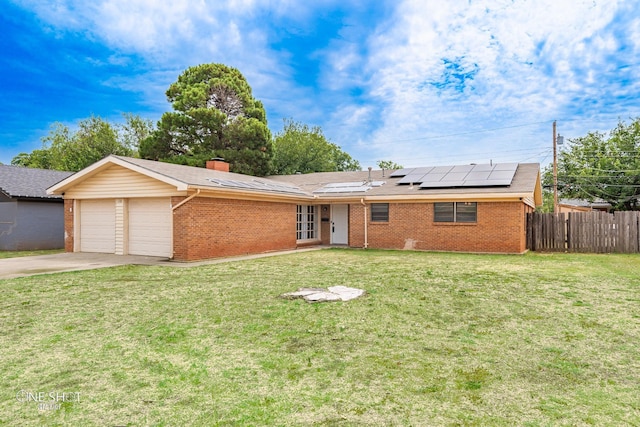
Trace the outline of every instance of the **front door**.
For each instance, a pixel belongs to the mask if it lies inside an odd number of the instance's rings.
[[[348,245],[348,205],[331,205],[331,244],[342,245]]]

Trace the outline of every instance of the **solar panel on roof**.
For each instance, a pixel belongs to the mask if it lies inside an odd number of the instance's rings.
[[[438,181],[434,182],[425,182],[420,185],[419,188],[451,188],[460,187],[464,186],[464,181]]]
[[[365,192],[369,190],[374,187],[378,187],[383,185],[387,181],[380,181],[364,182],[361,181],[357,182],[329,183],[320,188],[313,192],[317,194],[320,193],[348,193]]]
[[[420,173],[425,174],[429,173],[435,169],[435,167],[417,167],[419,168],[415,168],[412,172],[412,174],[418,174]]]
[[[468,180],[474,180],[478,181],[480,180],[484,180],[488,178],[490,174],[490,171],[475,171],[475,170],[468,173],[465,179]]]
[[[433,174],[445,174],[450,172],[453,167],[454,166],[438,166],[436,167],[435,167],[428,173]]]
[[[413,168],[405,168],[407,169],[402,169],[395,171],[391,174],[388,176],[393,177],[403,177],[407,175],[415,169]]]
[[[513,170],[514,172],[517,168],[518,164],[516,163],[503,163],[499,164],[495,164],[493,170],[496,171],[508,171]]]
[[[420,189],[432,188],[477,187],[506,186],[510,185],[517,169],[518,164],[512,163],[511,164],[491,165],[466,165],[451,167],[437,167],[432,169],[429,173],[422,177],[422,183],[414,182],[420,184]]]
[[[440,180],[446,182],[453,181],[463,181],[468,174],[468,172],[451,172],[447,174],[446,174],[442,180]]]
[[[473,187],[510,186],[518,167],[518,163],[502,163],[500,164],[479,164],[412,168],[402,169],[391,174],[391,177],[401,178],[396,184],[417,184],[420,188]]]
[[[424,176],[422,182],[438,182],[442,180],[446,174],[442,173],[431,173]]]
[[[255,179],[253,181],[267,187],[275,189],[282,191],[287,191],[302,192],[300,189],[294,186],[284,184],[275,182],[263,181]]]
[[[457,165],[452,168],[451,172],[456,173],[468,172],[472,170],[474,166],[475,165]]]
[[[475,164],[477,165],[472,165],[474,166],[473,171],[476,172],[487,171],[491,171],[494,169],[493,165],[485,164]]]
[[[492,181],[488,180],[468,180],[464,183],[463,187],[489,187],[506,186],[510,185],[510,181],[502,181],[496,180]]]
[[[511,181],[514,175],[514,171],[504,170],[502,171],[495,171],[491,172],[491,173],[487,179],[490,180],[507,180]]]
[[[314,191],[314,193],[345,193],[364,192],[368,191],[371,187],[367,185],[361,185],[357,187],[352,186],[346,187],[328,187],[326,186],[321,188]]]
[[[355,182],[349,182],[329,183],[324,186],[330,188],[333,187],[359,187],[363,185],[363,181],[359,181]]]
[[[252,181],[243,181],[227,179],[207,178],[208,181],[223,187],[241,189],[247,189],[265,191],[275,191],[299,194],[304,194],[304,191],[296,187],[289,186],[280,184],[270,183],[263,181],[254,180]]]
[[[410,174],[406,176],[399,181],[398,180],[398,184],[409,184],[418,183],[422,182],[423,178],[425,175],[424,173],[421,173],[417,174]]]

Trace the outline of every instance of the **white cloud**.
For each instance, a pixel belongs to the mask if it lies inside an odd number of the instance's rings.
[[[585,92],[597,90],[598,71],[589,74],[589,66],[607,67],[607,58],[619,48],[614,34],[603,31],[613,18],[617,2],[569,1],[540,1],[447,2],[408,0],[399,5],[395,16],[390,19],[393,25],[369,38],[371,54],[366,68],[372,72],[369,93],[385,105],[379,113],[382,125],[371,132],[368,157],[384,158],[397,157],[406,162],[421,161],[416,155],[426,158],[444,156],[476,139],[476,145],[498,152],[513,148],[514,138],[524,132],[480,133],[471,138],[466,136],[455,136],[442,143],[436,136],[550,120],[557,116],[571,99]]]
[[[367,2],[330,0],[307,2],[288,0],[173,1],[141,0],[56,0],[22,0],[17,3],[34,11],[46,24],[59,31],[77,32],[108,45],[115,52],[109,60],[114,65],[127,64],[128,54],[143,57],[148,69],[139,75],[110,77],[104,84],[142,93],[143,102],[160,112],[167,109],[164,91],[185,67],[207,62],[220,62],[239,68],[252,86],[255,96],[266,104],[273,129],[277,130],[283,116],[322,126],[326,135],[364,163],[373,164],[373,160],[390,159],[409,165],[435,163],[437,159],[462,161],[481,160],[495,152],[505,156],[530,156],[548,146],[549,130],[537,123],[579,114],[589,117],[620,116],[628,93],[639,91],[640,21],[637,2],[610,0],[508,0],[464,1],[408,0],[388,3],[393,9],[384,21],[366,22]],[[324,47],[306,54],[321,63],[317,87],[306,87],[295,82],[297,59],[285,48],[273,49],[274,26],[283,25],[297,36],[323,12],[352,9],[353,14],[345,13],[343,30]],[[566,129],[579,133],[596,121],[566,125]],[[506,128],[495,132],[469,133],[469,131]]]

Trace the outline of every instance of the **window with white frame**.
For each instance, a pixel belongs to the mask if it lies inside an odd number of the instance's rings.
[[[309,240],[318,238],[317,228],[317,207],[312,205],[297,205],[297,234],[296,236],[297,240]]]
[[[475,223],[477,220],[477,202],[448,202],[444,203],[434,203],[434,222],[448,222],[471,223]]]

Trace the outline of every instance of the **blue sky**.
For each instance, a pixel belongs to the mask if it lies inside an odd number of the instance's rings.
[[[322,0],[301,2],[293,0],[172,1],[142,0],[1,0],[0,38],[0,162],[8,164],[16,154],[37,149],[55,121],[73,127],[80,120],[95,115],[116,123],[126,111],[156,121],[170,108],[165,96],[166,89],[186,67],[214,61],[239,68],[252,87],[254,96],[264,103],[272,133],[280,132],[285,118],[320,127],[326,136],[366,167],[376,165],[377,160],[392,160],[407,167],[478,162],[550,162],[552,151],[552,121],[557,120],[559,133],[568,138],[583,136],[590,131],[609,131],[619,122],[640,117],[640,1],[603,0],[506,0],[460,1],[412,0],[378,1]]]

